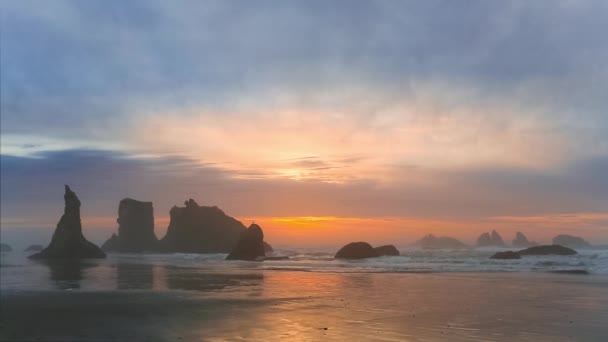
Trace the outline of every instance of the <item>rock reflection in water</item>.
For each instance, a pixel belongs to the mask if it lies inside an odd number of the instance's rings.
[[[96,267],[98,264],[75,260],[49,260],[42,263],[49,267],[50,273],[50,278],[55,287],[62,290],[71,289],[77,289],[81,287],[81,282],[84,278],[85,269]]]
[[[152,289],[154,282],[154,266],[150,264],[140,264],[118,263],[116,266],[117,289],[122,290],[145,289]]]

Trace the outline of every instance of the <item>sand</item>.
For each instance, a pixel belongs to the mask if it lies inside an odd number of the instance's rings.
[[[602,276],[559,274],[506,273],[443,273],[431,274],[349,273],[345,274],[333,273],[267,271],[242,274],[202,274],[180,269],[177,276],[166,275],[166,286],[155,286],[150,289],[126,289],[109,291],[69,290],[3,292],[1,298],[1,319],[0,340],[72,341],[253,341],[507,341],[606,341],[608,337],[608,277]]]

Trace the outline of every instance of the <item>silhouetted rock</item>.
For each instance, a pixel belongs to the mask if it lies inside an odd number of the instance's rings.
[[[592,248],[591,244],[584,240],[583,238],[575,236],[569,235],[559,235],[553,238],[553,244],[565,246],[572,248]]]
[[[128,198],[121,200],[119,205],[117,223],[119,224],[118,235],[113,234],[111,238],[102,245],[102,249],[106,251],[133,252],[153,251],[158,249],[158,240],[154,232],[154,218],[152,202],[143,202]]]
[[[478,239],[477,242],[477,246],[480,247],[502,247],[506,246],[501,236],[494,230],[490,233],[492,234],[487,233],[483,233]]]
[[[521,259],[521,257],[517,252],[509,251],[506,251],[502,252],[498,252],[494,254],[494,255],[489,258],[493,259]]]
[[[33,259],[60,259],[101,258],[105,258],[105,253],[98,247],[94,244],[86,240],[82,232],[80,213],[81,202],[73,191],[66,184],[64,198],[65,204],[64,213],[58,223],[50,244],[40,252],[29,256]]]
[[[456,239],[449,237],[436,237],[432,234],[428,234],[414,244],[421,247],[424,249],[456,249],[467,248],[467,245]]]
[[[0,243],[0,252],[10,252],[12,251],[12,247],[9,245],[4,243]]]
[[[113,233],[110,238],[103,243],[101,247],[102,250],[108,252],[114,251],[118,251],[119,249],[119,238],[117,234]]]
[[[393,245],[384,245],[377,247],[373,248],[377,255],[380,256],[398,256],[401,254],[400,253],[397,248]]]
[[[360,259],[373,257],[377,257],[378,255],[377,253],[371,245],[365,242],[355,242],[347,244],[343,247],[336,253],[335,258],[352,259]]]
[[[263,243],[264,247],[264,250],[266,254],[274,252],[273,251],[273,249],[271,245],[264,241]]]
[[[229,255],[225,258],[228,260],[242,260],[251,261],[265,257],[263,238],[263,232],[260,226],[254,223],[241,234],[241,237],[236,245]]]
[[[523,233],[517,231],[516,236],[512,242],[512,246],[517,247],[529,247],[538,245],[536,242],[530,241],[527,238]]]
[[[533,255],[573,255],[578,253],[570,248],[559,245],[539,245],[541,246],[536,246],[525,249],[517,252],[520,256]]]
[[[165,252],[200,253],[229,253],[236,245],[246,228],[241,222],[227,215],[217,207],[199,206],[194,200],[190,199],[185,202],[185,207],[180,207],[174,206],[170,211],[170,223],[166,235],[160,242],[161,250]]]
[[[44,249],[44,246],[36,244],[32,245],[31,245],[24,250],[26,252],[36,252],[40,251]]]

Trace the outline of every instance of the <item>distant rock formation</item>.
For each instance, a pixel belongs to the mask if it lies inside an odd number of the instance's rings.
[[[517,232],[515,237],[512,242],[512,246],[515,247],[520,247],[522,248],[534,246],[538,245],[536,242],[530,241],[527,238],[523,233],[519,232]]]
[[[104,251],[131,252],[134,253],[146,251],[154,251],[158,249],[158,240],[154,232],[154,219],[152,202],[143,202],[128,198],[121,200],[119,205],[117,223],[119,224],[118,235],[114,234],[101,246]]]
[[[520,256],[533,255],[574,255],[578,253],[570,248],[559,245],[553,245],[543,245],[531,247],[517,252]]]
[[[559,235],[553,238],[553,244],[565,246],[571,248],[590,248],[593,246],[592,245],[580,237],[569,235]]]
[[[101,247],[102,250],[107,252],[118,251],[119,249],[119,238],[117,234],[113,233],[110,238],[103,243]]]
[[[517,252],[509,251],[506,251],[502,252],[498,252],[489,258],[491,259],[521,259],[521,257]]]
[[[478,239],[477,242],[477,246],[480,247],[505,247],[505,244],[501,236],[494,230],[490,233],[492,234],[487,233],[483,233]]]
[[[436,237],[432,234],[428,234],[414,244],[421,247],[424,249],[456,249],[467,248],[467,245],[456,239],[449,237]]]
[[[73,191],[66,184],[64,198],[65,204],[64,213],[58,223],[50,244],[40,252],[29,256],[33,259],[55,259],[59,258],[66,259],[93,258],[105,258],[105,253],[98,247],[94,244],[86,240],[82,232],[80,213],[81,202]]]
[[[37,252],[43,250],[44,248],[43,246],[38,244],[33,244],[35,245],[31,245],[24,250],[26,252]]]
[[[185,207],[180,207],[174,206],[170,211],[170,223],[166,235],[160,242],[160,247],[163,252],[199,253],[229,253],[235,247],[246,227],[239,221],[227,215],[217,207],[199,206],[192,198],[185,202]]]
[[[4,243],[0,243],[0,252],[10,252],[12,251],[12,247],[9,245]]]
[[[361,259],[366,258],[377,257],[378,255],[377,253],[371,245],[365,242],[355,242],[347,244],[343,247],[336,253],[335,258],[340,259]]]
[[[264,247],[264,250],[266,254],[268,254],[273,252],[273,249],[271,245],[264,241],[263,243]]]
[[[399,256],[400,254],[399,250],[393,245],[385,245],[373,248],[377,255],[378,256]]]
[[[251,261],[265,257],[263,237],[264,238],[263,232],[260,226],[254,223],[242,233],[239,240],[234,248],[226,258],[226,260],[242,260]]]

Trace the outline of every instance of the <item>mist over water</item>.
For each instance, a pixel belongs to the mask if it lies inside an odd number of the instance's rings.
[[[171,289],[176,283],[190,282],[190,286],[185,285],[186,289],[219,285],[215,284],[208,285],[205,279],[198,279],[201,274],[230,274],[229,278],[235,281],[235,275],[268,271],[276,271],[330,273],[444,273],[522,272],[545,273],[569,273],[599,275],[608,275],[608,249],[597,249],[579,250],[579,255],[567,256],[529,256],[516,260],[502,260],[488,259],[496,251],[505,249],[488,248],[451,250],[428,250],[416,248],[400,248],[402,256],[373,258],[358,260],[341,260],[333,258],[335,251],[327,249],[279,248],[274,251],[273,256],[288,256],[289,260],[280,260],[259,262],[225,261],[226,254],[110,254],[106,260],[90,260],[70,262],[37,262],[27,259],[27,252],[2,253],[0,270],[2,291],[11,291],[54,289],[79,289],[102,290],[125,289]]]

